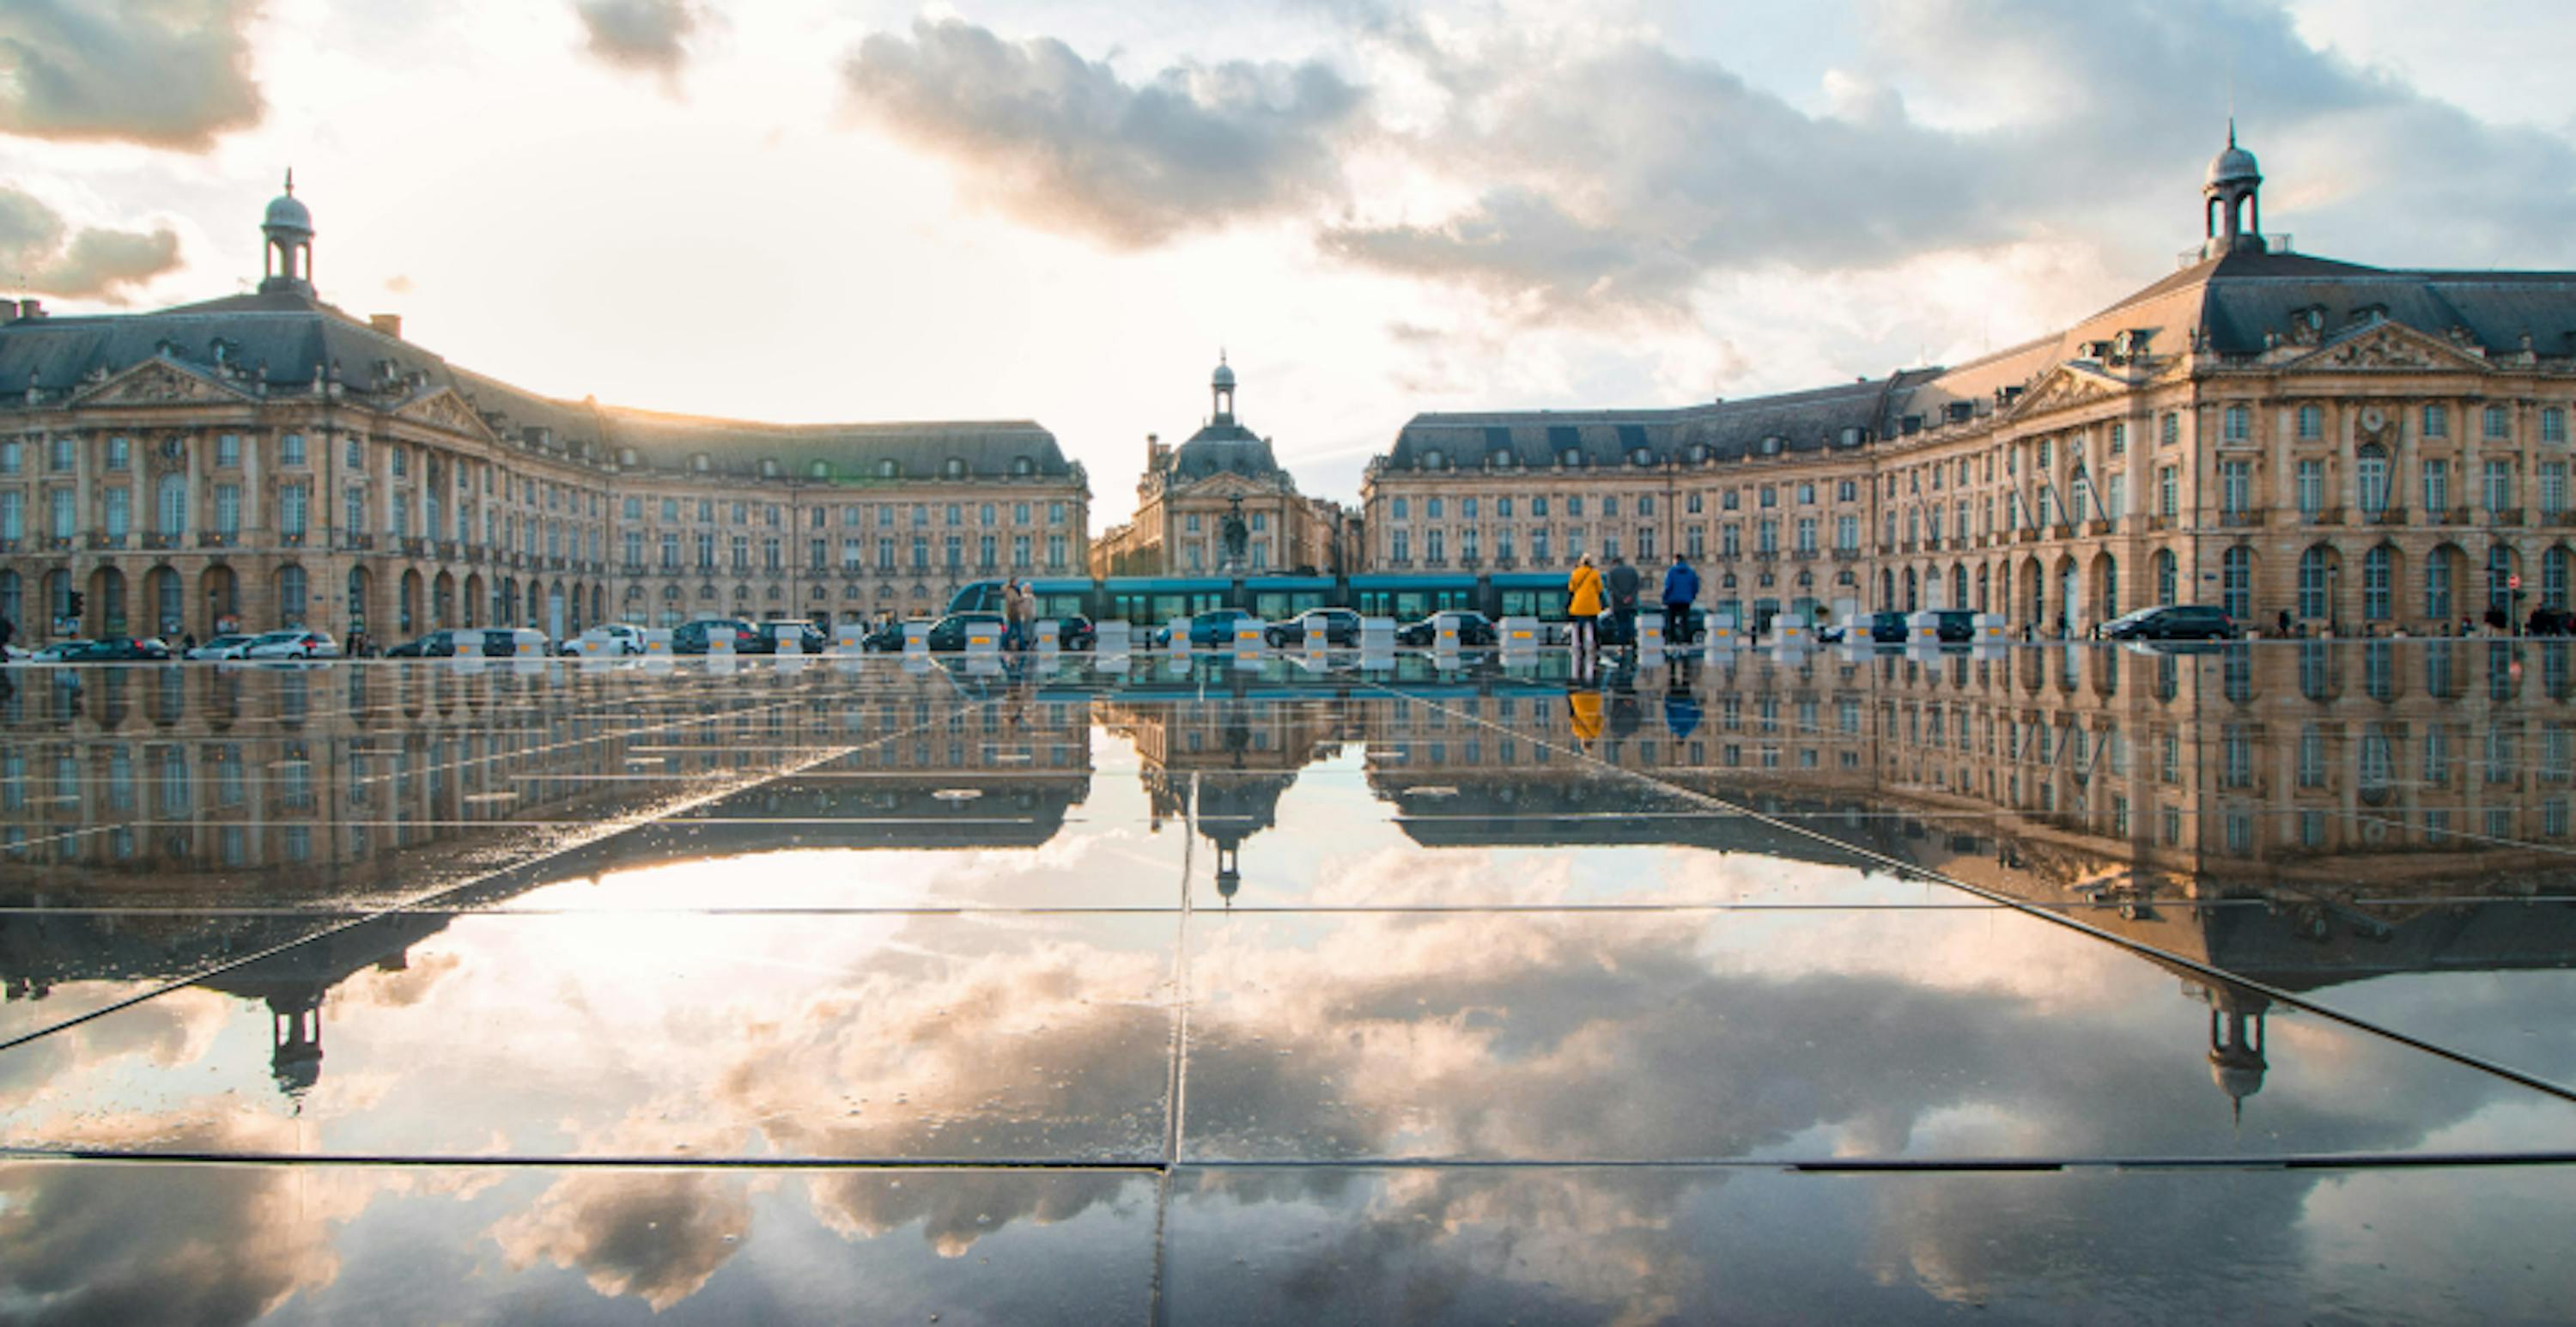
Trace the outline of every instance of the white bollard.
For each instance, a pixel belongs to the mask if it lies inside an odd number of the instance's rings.
[[[1061,650],[1061,623],[1058,618],[1040,618],[1035,624],[1035,645],[1037,653],[1043,656],[1054,656]]]
[[[451,637],[453,652],[450,659],[451,664],[457,671],[479,671],[485,666],[486,658],[485,647],[486,632],[477,628],[455,631]]]
[[[1704,648],[1711,653],[1738,648],[1742,642],[1735,617],[1730,613],[1714,612],[1708,616]]]
[[[1663,654],[1665,646],[1665,626],[1659,614],[1640,614],[1637,619],[1638,647],[1641,653]]]
[[[672,656],[672,630],[667,628],[648,628],[643,631],[644,654],[648,660],[658,659],[667,660]]]
[[[706,654],[709,659],[732,659],[736,654],[736,636],[729,628],[709,631],[706,636]]]
[[[803,647],[802,628],[780,633],[776,638],[774,655],[784,657],[802,656],[805,652]]]
[[[1003,626],[998,623],[979,622],[968,627],[964,634],[965,651],[970,658],[980,657],[989,658],[998,655]]]
[[[1773,631],[1778,644],[1803,650],[1814,643],[1812,625],[1805,620],[1784,614],[1773,618]]]
[[[907,655],[926,655],[928,648],[928,636],[932,624],[924,621],[905,621],[902,625],[903,652]]]
[[[2002,645],[2007,643],[2007,620],[2004,615],[1993,613],[1977,613],[1973,619],[1973,641],[1981,645]]]
[[[1234,634],[1233,651],[1239,657],[1258,657],[1265,649],[1264,624],[1249,618],[1238,619]]]
[[[863,624],[843,623],[836,625],[831,650],[835,655],[852,656],[863,654],[866,629]]]
[[[1187,618],[1177,618],[1169,621],[1166,626],[1167,641],[1166,648],[1171,652],[1177,654],[1188,654],[1191,647],[1189,639],[1191,620]]]
[[[1395,624],[1392,619],[1380,617],[1364,617],[1361,623],[1360,642],[1363,653],[1380,654],[1391,654],[1395,646]]]
[[[1131,650],[1131,626],[1125,619],[1107,619],[1096,624],[1095,653],[1103,657],[1115,656],[1123,659]]]

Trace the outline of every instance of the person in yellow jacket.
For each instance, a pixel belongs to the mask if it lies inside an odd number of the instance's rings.
[[[1568,610],[1572,626],[1574,646],[1578,656],[1590,656],[1598,651],[1598,619],[1603,609],[1603,581],[1588,554],[1579,559],[1568,580],[1569,605]]]

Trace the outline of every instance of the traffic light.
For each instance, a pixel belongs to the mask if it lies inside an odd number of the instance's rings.
[[[80,591],[73,591],[69,593],[67,605],[68,610],[67,617],[78,618],[85,616],[85,593]]]

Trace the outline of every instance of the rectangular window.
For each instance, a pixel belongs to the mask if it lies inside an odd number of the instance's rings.
[[[2554,517],[2566,512],[2567,466],[2566,462],[2544,462],[2538,467],[2539,487],[2539,504],[2544,515]]]
[[[1065,568],[1067,560],[1067,536],[1059,533],[1048,535],[1048,565],[1050,569],[1061,570]]]
[[[363,489],[349,488],[344,491],[344,513],[342,521],[345,534],[365,534],[369,528],[366,519],[367,506]]]
[[[22,472],[23,464],[21,445],[16,440],[0,441],[0,474],[18,474]]]
[[[103,514],[105,533],[112,539],[121,540],[129,533],[131,491],[123,487],[109,488],[104,493]]]
[[[130,468],[130,440],[123,436],[112,436],[107,440],[105,468],[111,471],[124,471]]]
[[[2491,440],[2503,440],[2509,436],[2507,409],[2500,405],[2490,405],[2484,408],[2482,431],[2484,438]]]
[[[2230,405],[2224,409],[2222,419],[2222,440],[2229,443],[2240,443],[2250,441],[2252,409],[2242,405]]]
[[[1799,517],[1795,529],[1795,551],[1802,555],[1813,555],[1817,550],[1817,523],[1813,517]]]
[[[1409,503],[1407,498],[1398,495],[1390,500],[1390,515],[1392,519],[1400,520],[1409,519]]]
[[[2448,492],[2448,462],[2444,459],[2428,459],[2421,463],[2421,496],[2424,507],[2428,514],[2440,513],[2431,517],[2437,521],[2445,519],[2450,507]]]
[[[665,532],[659,536],[659,565],[666,570],[676,570],[680,567],[679,540],[678,534]]]
[[[2126,507],[2125,474],[2114,472],[2106,478],[2103,510],[2105,518],[2115,522],[2125,515]],[[1958,533],[1963,539],[1967,533],[1966,507],[1959,508]]]
[[[0,494],[0,539],[16,540],[24,538],[24,494],[14,490]]]
[[[2487,459],[2483,469],[2483,496],[2486,510],[2492,513],[2499,513],[2511,508],[2512,502],[2511,463],[2502,459]]]
[[[2421,415],[2421,434],[2428,438],[2446,438],[2448,434],[2448,410],[2445,404],[2429,404],[2424,406]]]
[[[71,489],[59,488],[49,491],[52,533],[54,538],[65,540],[72,538],[77,526],[76,496]]]
[[[280,438],[279,461],[283,467],[303,467],[306,463],[306,449],[304,436],[297,433],[287,433]]]
[[[2114,423],[2109,426],[2108,441],[2109,454],[2114,457],[2123,456],[2126,450],[2126,428],[2124,423]],[[1966,482],[1963,474],[1962,483]]]
[[[1856,552],[1859,546],[1858,531],[1858,519],[1855,515],[1846,514],[1836,517],[1835,547],[1840,551]]]
[[[2324,464],[2318,460],[2302,460],[2297,462],[2295,471],[2297,508],[2304,517],[2313,518],[2322,510],[2324,503]]]
[[[2171,446],[2177,444],[2179,437],[2179,412],[2166,412],[2161,417],[2159,425],[2159,446]]]
[[[2563,408],[2553,406],[2544,408],[2541,413],[2541,441],[2546,444],[2563,445],[2568,441],[2567,432],[2566,414]]]
[[[309,499],[311,490],[306,484],[283,485],[279,491],[279,527],[282,534],[299,539],[306,534],[309,520]]]
[[[2177,516],[2179,499],[2178,488],[2178,468],[2173,466],[2159,467],[2158,479],[2157,513],[2160,517],[2171,519]]]
[[[1495,499],[1495,516],[1500,519],[1510,519],[1513,515],[1513,500],[1507,496]]]
[[[74,467],[75,459],[74,440],[68,436],[54,436],[49,441],[50,452],[49,463],[50,469],[55,472],[70,472]]]
[[[2303,440],[2315,440],[2323,437],[2322,409],[2314,405],[2303,405],[2297,408],[2296,417],[2297,436]]]
[[[1425,506],[1425,519],[1436,520],[1442,519],[1444,515],[1444,507],[1443,500],[1439,497],[1435,496],[1427,499]]]
[[[1547,527],[1534,527],[1530,532],[1529,539],[1530,555],[1533,563],[1544,564],[1549,561],[1550,538]]]

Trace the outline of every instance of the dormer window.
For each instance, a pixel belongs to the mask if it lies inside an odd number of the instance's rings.
[[[1011,464],[1011,472],[1014,476],[1025,477],[1035,473],[1035,464],[1033,459],[1025,455],[1015,456]]]
[[[1687,450],[1687,458],[1694,464],[1706,463],[1710,456],[1710,448],[1703,442],[1693,442]]]
[[[1443,468],[1443,455],[1438,449],[1427,449],[1420,453],[1418,468],[1426,470],[1438,470]]]
[[[1653,465],[1654,457],[1650,448],[1644,447],[1638,447],[1631,450],[1629,454],[1629,459],[1633,466],[1646,467]]]
[[[759,475],[764,478],[774,478],[780,475],[780,464],[773,458],[763,458],[758,462],[757,469]]]
[[[1760,440],[1759,449],[1761,455],[1768,456],[1778,455],[1783,449],[1784,439],[1778,435],[1767,435]]]
[[[830,476],[829,462],[817,459],[809,464],[809,476],[815,480],[827,480]]]
[[[943,473],[946,478],[953,479],[961,479],[965,477],[967,470],[965,462],[961,458],[950,457],[943,463]]]
[[[1580,449],[1570,447],[1563,450],[1559,456],[1560,464],[1566,468],[1580,468],[1582,461],[1582,455]]]
[[[692,455],[690,459],[690,469],[697,473],[707,473],[711,468],[711,458],[707,453],[701,452]]]
[[[1498,470],[1507,470],[1512,468],[1515,459],[1513,453],[1508,450],[1498,450],[1489,454],[1488,463],[1490,468]]]
[[[899,478],[902,472],[900,463],[892,459],[883,459],[877,465],[877,475],[882,478]]]

